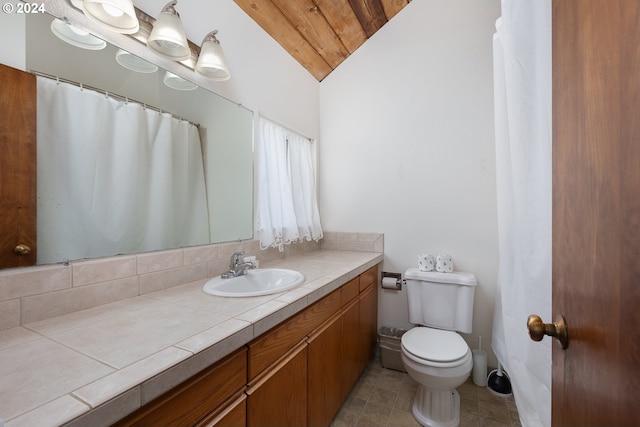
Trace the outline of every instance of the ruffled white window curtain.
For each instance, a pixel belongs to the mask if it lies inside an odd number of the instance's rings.
[[[492,347],[499,361],[509,374],[520,419],[524,426],[533,427],[550,426],[551,420],[551,339],[536,343],[529,339],[525,324],[528,315],[534,313],[546,319],[551,317],[551,218],[552,214],[551,125],[551,0],[502,0],[502,16],[496,23],[497,32],[494,37],[494,77],[499,253],[498,283],[492,335]]]
[[[257,221],[261,249],[273,247],[283,251],[283,246],[296,241],[311,240],[317,241],[323,237],[316,195],[311,141],[264,118],[259,119],[259,134],[256,150],[258,160],[257,211]]]
[[[38,108],[37,113],[38,153],[38,263],[49,263],[100,256],[139,252],[209,243],[209,226],[201,145],[197,126],[133,103],[126,103],[100,93],[38,76]]]

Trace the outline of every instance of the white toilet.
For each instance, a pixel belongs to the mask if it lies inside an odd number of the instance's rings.
[[[475,290],[477,282],[474,274],[459,272],[445,273],[420,271],[416,268],[410,268],[405,273],[409,307],[409,321],[417,326],[406,332],[401,339],[401,353],[402,361],[409,375],[419,383],[413,406],[413,415],[421,425],[432,427],[452,427],[460,425],[460,397],[455,389],[466,381],[470,374],[473,366],[472,353],[466,342],[457,332],[470,333],[472,329],[473,306]]]

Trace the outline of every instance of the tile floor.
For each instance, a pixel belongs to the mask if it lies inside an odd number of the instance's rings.
[[[352,391],[333,421],[331,427],[420,427],[411,412],[417,384],[408,374],[382,367],[377,354],[362,374]],[[461,396],[461,418],[460,427],[521,427],[513,396],[505,397],[495,395],[485,387],[478,387],[470,379],[458,389]]]

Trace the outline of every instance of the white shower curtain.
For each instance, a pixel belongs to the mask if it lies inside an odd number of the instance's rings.
[[[544,319],[551,319],[551,201],[552,195],[551,172],[551,0],[502,0],[502,16],[496,23],[497,32],[494,37],[494,81],[499,247],[499,270],[492,339],[492,348],[510,377],[517,407],[523,426],[551,426],[551,339],[546,339],[538,344],[530,340],[526,327],[528,314],[538,314]]]
[[[209,243],[209,228],[202,154],[197,126],[143,107],[139,104],[120,101],[97,92],[38,76],[38,102],[37,121],[38,143],[38,264],[118,254],[140,252]]]
[[[258,161],[257,220],[261,249],[273,247],[283,251],[283,245],[296,241],[311,240],[317,241],[323,237],[317,203],[311,145],[311,141],[264,118],[260,118],[259,136],[256,151]]]

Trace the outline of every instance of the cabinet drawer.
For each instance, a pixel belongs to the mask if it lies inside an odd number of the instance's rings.
[[[244,389],[247,382],[246,369],[246,347],[243,348],[164,394],[116,424],[118,426],[193,426],[221,405],[231,396]]]
[[[341,305],[343,306],[350,302],[354,298],[358,296],[359,292],[359,277],[356,277],[342,286],[341,289]]]
[[[248,363],[248,376],[250,380],[260,373],[297,344],[306,336],[340,309],[341,305],[341,294],[338,290],[310,306],[288,320],[262,335],[249,344]]]
[[[359,276],[359,287],[360,293],[369,286],[373,284],[377,281],[378,275],[378,269],[377,265],[364,272]]]

